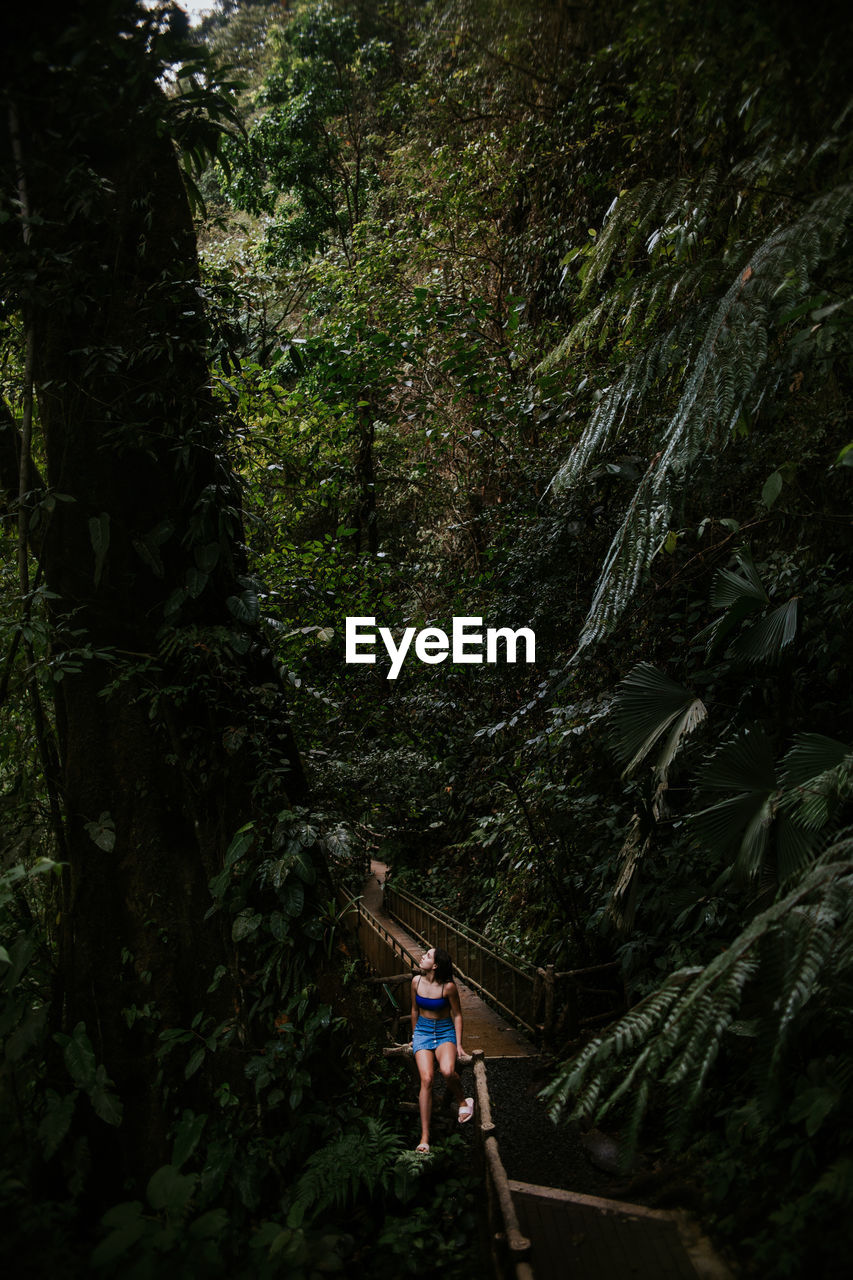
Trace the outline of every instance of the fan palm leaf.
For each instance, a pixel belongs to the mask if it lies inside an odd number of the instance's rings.
[[[650,753],[659,741],[669,733],[655,766],[656,776],[660,782],[665,782],[672,762],[684,740],[706,719],[707,710],[703,701],[687,689],[673,681],[650,664],[640,663],[622,682],[611,712],[611,743],[615,754],[624,765],[623,776],[629,775]]]
[[[783,769],[782,782],[785,792],[780,803],[787,809],[796,809],[796,821],[810,831],[818,831],[826,825],[843,802],[853,794],[853,748],[817,733],[799,735],[782,762]]]
[[[736,792],[693,814],[690,820],[699,837],[712,852],[719,854],[735,853],[735,870],[742,878],[751,879],[758,875],[765,860],[778,790],[773,752],[768,738],[760,727],[752,726],[724,745],[700,772],[699,785],[703,792]]]
[[[751,664],[776,661],[796,638],[798,622],[798,598],[794,597],[784,604],[774,609],[761,620],[746,630],[731,646],[730,653],[733,659]]]

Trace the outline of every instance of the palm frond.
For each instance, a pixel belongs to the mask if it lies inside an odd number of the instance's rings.
[[[733,659],[750,664],[761,662],[775,662],[796,639],[798,622],[798,598],[794,597],[784,604],[777,607],[737,638],[731,646],[730,654]]]
[[[610,740],[618,759],[626,764],[622,776],[630,774],[647,756],[664,735],[670,733],[656,765],[656,776],[663,781],[682,741],[708,716],[704,703],[689,690],[671,680],[651,664],[640,663],[621,682],[612,710]]]
[[[780,804],[788,809],[794,809],[797,822],[810,831],[818,831],[828,823],[843,802],[853,794],[853,748],[820,734],[810,733],[799,736],[783,760],[782,784],[784,791]]]
[[[722,746],[701,771],[698,780],[701,792],[735,792],[692,815],[690,821],[701,840],[716,853],[736,852],[735,871],[741,878],[749,880],[758,876],[765,859],[778,788],[773,752],[768,738],[759,726],[752,726]]]
[[[735,572],[724,568],[718,571],[713,580],[710,597],[712,608],[729,609],[744,602],[751,602],[755,608],[761,607],[769,603],[769,597],[759,577],[748,548],[743,548],[735,557],[739,572]]]
[[[720,748],[705,766],[699,777],[699,785],[704,790],[736,790],[745,792],[765,794],[776,787],[775,762],[770,741],[761,726],[751,726],[738,734]]]
[[[780,885],[784,886],[801,874],[814,857],[816,844],[814,835],[804,828],[798,816],[796,822],[785,812],[777,812],[775,822],[776,879]]]
[[[642,582],[668,531],[675,498],[700,458],[712,458],[724,447],[742,413],[773,384],[770,336],[786,314],[809,294],[816,268],[838,249],[851,215],[853,188],[846,184],[818,197],[800,217],[771,233],[741,264],[718,301],[710,309],[700,304],[696,315],[671,329],[664,339],[654,338],[605,393],[569,458],[554,478],[555,489],[578,484],[596,453],[606,446],[631,415],[643,413],[651,391],[659,398],[661,377],[681,387],[675,407],[663,423],[657,447],[607,551],[576,653],[604,637],[621,617]],[[629,226],[647,226],[649,218],[666,207],[666,192],[653,193],[648,186],[621,197],[622,214],[613,213],[600,238],[583,284],[587,293],[604,274],[620,234],[629,246],[638,233]]]

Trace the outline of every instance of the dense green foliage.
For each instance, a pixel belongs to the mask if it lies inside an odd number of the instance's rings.
[[[310,788],[310,810],[285,801],[271,778],[261,810],[229,830],[211,892],[254,979],[247,1094],[207,1062],[238,1029],[200,1008],[196,1025],[169,1028],[162,1045],[190,1080],[203,1070],[208,1102],[174,1116],[172,1161],[154,1174],[146,1195],[111,1210],[102,1263],[147,1240],[146,1258],[209,1241],[211,1275],[243,1231],[253,1230],[253,1265],[275,1274],[335,1256],[400,1275],[425,1245],[428,1211],[414,1195],[389,1108],[363,1099],[395,1091],[361,1038],[349,1041],[346,1080],[329,1069],[330,1053],[370,1017],[344,953],[324,866],[355,886],[366,852],[393,862],[395,877],[525,957],[564,968],[618,957],[637,1006],[613,1033],[567,1059],[550,1092],[557,1109],[622,1116],[632,1135],[665,1133],[703,1169],[710,1213],[743,1262],[765,1275],[796,1275],[819,1235],[814,1271],[843,1256],[850,1200],[849,849],[841,836],[851,822],[851,365],[849,25],[834,4],[621,0],[602,13],[557,1],[302,0],[290,6],[245,0],[205,20],[200,37],[211,49],[169,89],[168,129],[185,157],[197,210],[213,394],[240,483],[245,555],[227,626],[266,654],[283,684]],[[115,1124],[121,1104],[83,1029],[49,1024],[66,1067],[62,1089],[42,1058],[55,947],[52,886],[62,856],[45,752],[53,685],[94,658],[85,638],[57,647],[40,578],[23,591],[8,524],[7,549],[1,828],[8,887],[4,1031],[23,1127],[57,1166],[75,1107]],[[370,615],[396,634],[466,616],[537,633],[536,665],[406,664],[393,682],[381,650],[374,667],[344,664],[344,619]],[[26,417],[26,285],[13,253],[3,390]],[[181,678],[212,696],[231,682],[231,639],[213,631],[189,637]],[[244,718],[226,696],[225,753],[265,752],[264,694]],[[243,81],[232,100],[203,64],[212,56]],[[98,525],[89,528],[96,576],[108,550]],[[29,523],[66,499],[40,489]],[[91,814],[92,840],[110,842],[109,815]],[[206,587],[196,575],[182,583],[186,608]],[[194,643],[212,652],[200,670]],[[387,1219],[371,1238],[370,1213]]]

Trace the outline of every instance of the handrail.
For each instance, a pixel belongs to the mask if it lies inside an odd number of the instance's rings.
[[[428,939],[434,944],[454,953],[454,966],[462,980],[531,1034],[536,1034],[535,1013],[538,991],[538,982],[535,966],[500,954],[489,945],[478,940],[483,936],[461,925],[446,913],[423,903],[405,891],[397,889],[386,882],[384,893],[384,909],[426,944]]]
[[[363,903],[360,899],[341,886],[338,891],[340,899],[356,913],[360,921],[364,920],[373,934],[378,934],[390,952],[392,957],[408,964],[412,970],[418,969],[418,960]],[[383,963],[386,956],[365,945],[365,940],[360,936],[359,941],[372,967],[378,971],[385,967]],[[381,976],[391,976],[389,973]]]
[[[455,918],[441,908],[425,903],[407,890],[386,882],[384,892],[387,909],[388,898],[396,896],[414,908],[427,908],[434,917],[451,927],[455,932],[476,942],[488,953],[506,961],[522,972],[533,974],[536,967],[534,963],[513,955],[508,949],[501,947],[466,923]],[[390,910],[388,914],[396,914]]]
[[[521,1230],[508,1179],[500,1154],[491,1109],[483,1051],[478,1049],[473,1052],[473,1067],[477,1120],[478,1147],[486,1185],[486,1207],[491,1235],[491,1251],[496,1274],[505,1274],[507,1262],[515,1280],[533,1280],[534,1273],[530,1262],[531,1242]]]
[[[530,1262],[531,1242],[521,1231],[506,1172],[499,1151],[486,1080],[486,1070],[482,1048],[473,1052],[476,1129],[482,1169],[487,1191],[486,1204],[492,1237],[491,1246],[494,1261],[503,1274],[503,1260],[508,1261],[513,1280],[535,1280]],[[367,926],[367,937],[359,930],[360,944],[367,955],[372,937],[379,934],[394,960],[398,957],[407,959],[416,967],[415,958],[363,903],[342,888],[339,895],[357,914],[360,923]],[[387,1057],[410,1054],[410,1046],[395,1045],[382,1050]],[[375,966],[378,956],[370,956],[371,963]]]
[[[676,1219],[683,1246],[692,1263],[702,1262],[702,1273],[719,1280],[731,1280],[731,1276],[691,1225],[681,1226],[681,1211],[662,1212],[617,1201],[606,1201],[570,1193],[532,1187],[509,1179],[500,1155],[496,1128],[492,1114],[483,1050],[477,1049],[472,1053],[478,1162],[485,1184],[484,1208],[488,1215],[490,1252],[495,1274],[505,1280],[534,1280],[539,1247],[545,1256],[549,1245],[537,1235],[536,1249],[520,1225],[515,1195],[535,1193],[577,1202],[605,1206],[608,1212],[618,1212],[631,1217],[642,1215]],[[417,969],[417,959],[359,899],[343,889],[338,889],[345,919],[348,907],[357,915],[359,942],[370,965],[382,975],[372,981],[384,981],[399,991],[409,976],[394,970],[401,962]],[[551,965],[537,972],[540,992],[550,993],[552,1004],[557,979],[565,980],[576,993],[583,990],[583,979],[619,969],[613,962],[558,974]],[[411,1057],[411,1044],[396,1044],[382,1049],[387,1057]],[[598,1017],[577,1017],[578,1026],[598,1021]],[[609,989],[588,988],[595,994],[609,996]],[[710,1260],[716,1269],[708,1270]]]
[[[532,1036],[541,1035],[547,1044],[576,1037],[611,1020],[625,1009],[624,987],[617,961],[559,973],[552,964],[542,968],[495,949],[479,934],[440,909],[422,902],[406,891],[394,887],[386,881],[383,894],[383,910],[405,927],[425,945],[441,946],[452,954],[460,979]],[[361,901],[341,888],[341,898],[353,906],[390,951],[414,971],[420,963]],[[371,943],[363,948],[372,966],[384,976],[391,976],[383,954]]]

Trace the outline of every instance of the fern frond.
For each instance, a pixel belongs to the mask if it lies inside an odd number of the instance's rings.
[[[679,398],[659,437],[659,447],[638,486],[607,553],[575,656],[610,632],[627,607],[649,569],[669,527],[675,493],[682,488],[699,458],[714,456],[724,446],[743,411],[765,393],[771,380],[770,335],[784,315],[808,294],[816,268],[837,250],[851,217],[853,186],[844,185],[818,197],[801,217],[773,232],[747,257],[710,313],[702,308],[702,331],[687,321],[674,327],[663,342],[658,338],[628,366],[599,403],[579,442],[553,481],[557,489],[578,483],[594,454],[608,444],[625,423],[628,412],[640,414],[652,389],[659,389],[662,378],[682,383]],[[637,224],[665,205],[664,196],[644,188],[620,202],[625,215],[611,214],[596,250],[584,287],[587,292],[608,266],[621,227],[629,246],[636,231],[626,232],[624,222],[632,212]],[[666,353],[667,365],[661,370],[655,362]]]
[[[707,992],[704,1002],[707,1012],[703,1021],[696,1024],[690,1041],[684,1048],[671,1073],[671,1082],[675,1084],[685,1079],[689,1083],[683,1115],[686,1119],[698,1101],[709,1072],[721,1051],[725,1034],[731,1026],[742,1004],[745,989],[759,968],[757,958],[749,954],[740,958],[727,974],[725,979],[712,994]]]
[[[311,1155],[295,1187],[292,1203],[288,1215],[288,1226],[300,1227],[307,1213],[311,1221],[332,1206],[340,1207],[353,1200],[362,1189],[371,1193],[380,1185],[389,1184],[393,1177],[393,1166],[404,1145],[389,1126],[367,1116],[360,1127],[345,1132]]]
[[[828,1010],[847,1006],[838,998],[850,989],[853,968],[853,839],[842,840],[812,865],[797,887],[755,918],[740,936],[705,968],[672,975],[661,988],[575,1060],[566,1064],[545,1092],[555,1118],[578,1097],[578,1090],[597,1107],[590,1118],[599,1118],[621,1101],[632,1098],[630,1129],[635,1134],[651,1098],[657,1094],[667,1101],[676,1120],[676,1136],[681,1134],[736,1026],[746,1001],[764,1000],[761,1018],[749,1023],[759,1056],[758,1075],[771,1078],[785,1071],[786,1052],[799,1030],[808,1035],[814,1023],[803,1024],[804,1011],[816,1004]]]
[[[630,258],[642,243],[649,257],[680,234],[684,240],[692,233],[699,233],[717,200],[719,188],[719,172],[711,165],[696,186],[688,178],[679,178],[665,182],[646,182],[620,194],[611,206],[596,244],[596,251],[583,273],[582,298],[587,297],[602,280],[618,250],[624,258]]]

